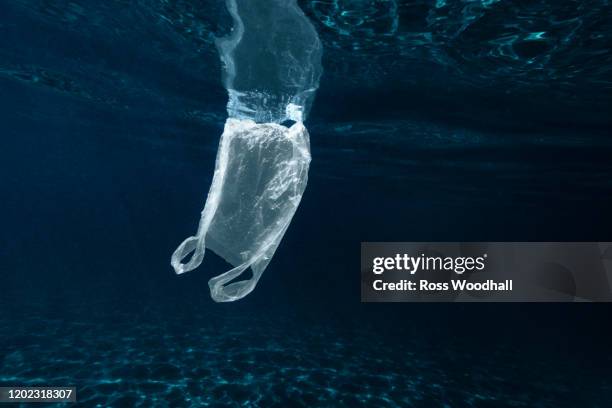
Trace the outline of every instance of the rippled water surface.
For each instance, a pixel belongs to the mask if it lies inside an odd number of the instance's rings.
[[[311,120],[314,152],[320,146],[331,151],[331,177],[346,170],[344,152],[353,150],[384,171],[389,160],[384,146],[392,146],[398,157],[409,157],[413,148],[444,150],[448,156],[460,156],[468,150],[476,156],[458,162],[462,166],[479,166],[478,159],[487,159],[488,150],[502,151],[508,147],[533,148],[538,153],[557,148],[610,148],[608,107],[612,97],[610,41],[612,6],[605,1],[464,1],[324,0],[299,2],[315,25],[324,44],[324,77]],[[131,137],[150,143],[190,142],[211,147],[216,144],[220,124],[224,121],[226,96],[220,81],[220,66],[213,40],[229,31],[231,22],[222,1],[136,1],[132,2],[44,1],[29,0],[0,4],[0,80],[7,96],[2,103],[13,108],[10,114],[4,109],[3,115],[48,126],[63,124],[68,117],[75,126],[100,128],[102,119],[110,136],[123,132],[129,122]],[[607,178],[608,166],[596,160],[593,178]],[[574,154],[566,151],[558,161]],[[402,160],[391,158],[393,165]]]

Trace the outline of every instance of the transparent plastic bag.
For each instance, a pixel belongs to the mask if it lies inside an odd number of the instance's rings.
[[[218,302],[234,301],[243,297],[252,291],[274,254],[300,202],[307,183],[307,176],[310,160],[309,135],[302,123],[298,121],[289,128],[273,123],[258,124],[251,120],[243,120],[228,118],[219,146],[213,180],[201,218],[197,234],[186,239],[174,252],[171,263],[176,273],[180,274],[195,269],[202,261],[207,247],[231,264],[234,268],[211,279],[209,283],[212,298]],[[250,267],[254,275],[249,280],[236,279]],[[191,254],[191,258],[186,263],[182,261]]]

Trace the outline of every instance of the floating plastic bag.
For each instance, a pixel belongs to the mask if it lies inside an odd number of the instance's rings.
[[[216,39],[222,63],[223,83],[228,92],[227,112],[228,116],[218,151],[215,174],[202,215],[197,235],[186,239],[173,254],[171,263],[178,275],[200,266],[207,246],[235,267],[209,281],[212,299],[220,302],[240,299],[252,291],[275,252],[298,206],[307,183],[307,174],[310,161],[309,136],[302,122],[306,120],[316,92],[322,71],[321,61],[322,47],[316,31],[295,0],[226,0],[227,9],[233,20],[233,29],[227,37]],[[253,273],[252,278],[239,277],[250,267]],[[288,121],[297,122],[289,128],[279,125]]]
[[[187,238],[174,252],[171,263],[178,275],[198,267],[202,261],[207,247],[231,264],[234,268],[211,279],[209,283],[212,298],[218,302],[234,301],[243,297],[252,291],[274,254],[300,202],[307,183],[307,176],[310,160],[309,133],[300,121],[288,128],[274,123],[257,124],[253,120],[228,118],[226,123],[219,147],[212,184],[202,213],[197,235]],[[236,279],[250,267],[253,273],[251,279],[241,280]],[[191,254],[189,261],[182,263]]]

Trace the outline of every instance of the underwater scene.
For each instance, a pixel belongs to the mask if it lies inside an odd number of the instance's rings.
[[[612,5],[608,0],[105,0],[9,0],[0,2],[0,387],[75,387],[77,401],[56,406],[133,407],[609,407],[612,400],[612,305],[603,303],[361,303],[360,250],[361,242],[610,241],[612,230]]]

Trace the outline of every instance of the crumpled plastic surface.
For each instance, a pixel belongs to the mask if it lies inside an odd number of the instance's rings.
[[[217,302],[233,301],[242,298],[252,291],[269,263],[287,229],[300,202],[307,183],[307,174],[311,158],[308,132],[301,122],[297,122],[289,128],[278,124],[270,123],[258,124],[251,120],[228,118],[226,123],[219,147],[212,184],[201,216],[198,232],[181,243],[172,256],[171,263],[176,273],[180,274],[197,268],[203,260],[206,248],[211,249],[234,267],[228,271],[209,280],[211,296]],[[239,280],[239,276],[250,267],[253,273],[250,279]],[[191,253],[191,258],[183,263]]]
[[[233,20],[233,28],[229,36],[217,39],[217,45],[222,63],[223,81],[229,95],[227,109],[229,117],[254,120],[258,123],[281,123],[288,119],[295,121],[305,121],[307,117],[317,89],[322,71],[321,61],[323,49],[315,28],[300,8],[296,0],[226,0],[227,9]],[[290,105],[298,108],[300,118],[296,118],[296,112],[287,109]]]

